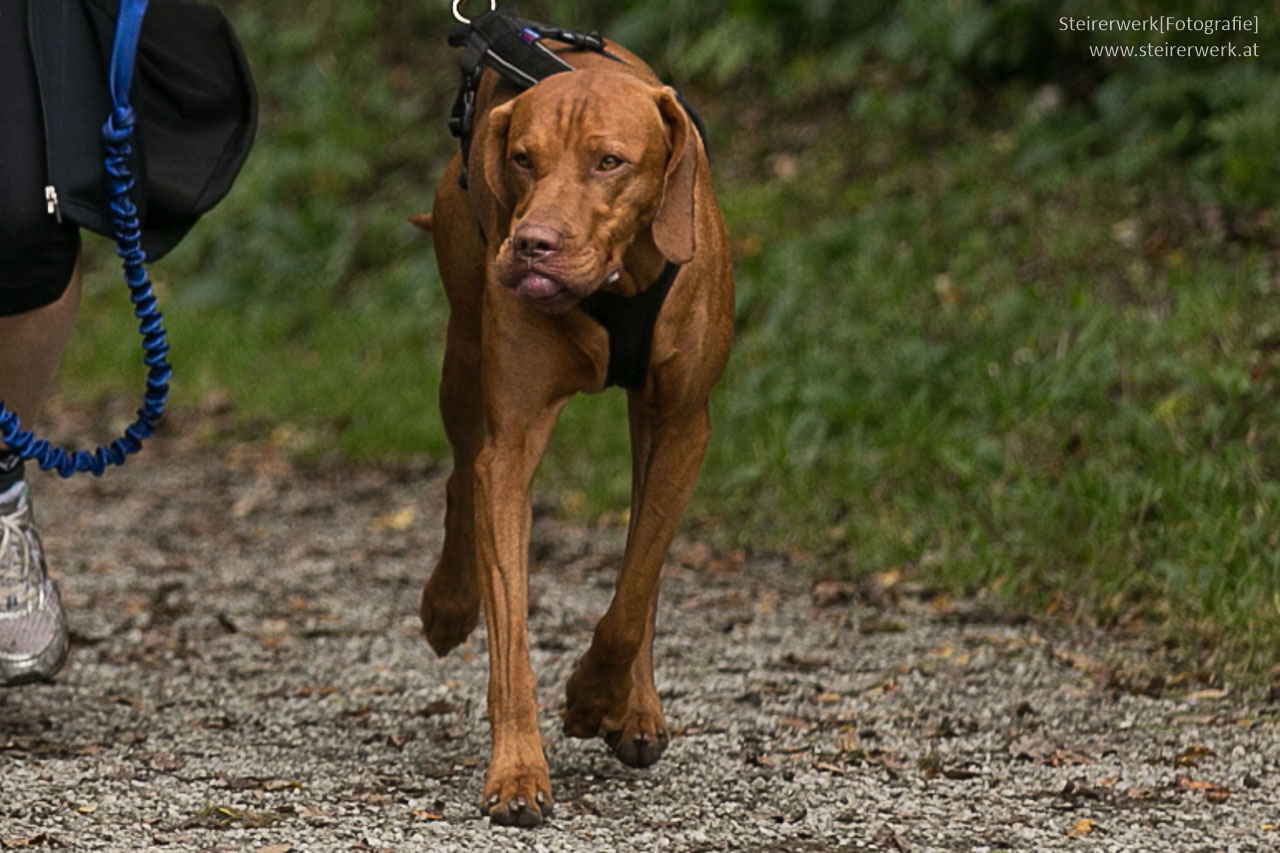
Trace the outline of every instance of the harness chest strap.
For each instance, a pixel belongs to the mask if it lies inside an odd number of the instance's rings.
[[[609,343],[609,359],[606,375],[606,387],[613,386],[634,389],[642,387],[646,378],[654,328],[659,312],[680,269],[679,265],[668,262],[656,280],[646,289],[628,297],[605,291],[597,291],[580,303],[581,307],[607,331]]]

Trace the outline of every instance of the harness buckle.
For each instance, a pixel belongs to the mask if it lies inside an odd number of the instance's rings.
[[[462,0],[453,0],[452,7],[452,12],[456,20],[463,24],[467,25],[471,24],[471,20],[462,16],[459,10]],[[490,0],[489,7],[490,12],[495,11],[497,6],[497,0]]]

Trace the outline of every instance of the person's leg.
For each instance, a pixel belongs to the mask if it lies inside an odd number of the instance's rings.
[[[78,265],[79,231],[50,215],[45,206],[46,162],[43,126],[38,90],[26,35],[26,0],[0,0],[0,400],[29,428],[37,417],[71,330],[80,296]],[[13,452],[0,441],[0,686],[49,679],[60,669],[68,647],[66,619],[55,584],[49,578],[22,465]]]
[[[67,288],[58,300],[41,308],[11,316],[0,316],[0,402],[17,415],[25,428],[30,428],[35,422],[61,360],[62,353],[72,331],[81,295],[79,263],[73,269]]]
[[[65,291],[57,301],[37,309],[12,316],[0,316],[0,401],[6,409],[17,416],[22,427],[29,430],[33,427],[52,382],[73,327],[81,296],[80,266],[76,263]],[[0,441],[0,499],[24,476],[22,461]]]
[[[68,650],[68,627],[57,587],[49,576],[21,461],[0,441],[0,687],[50,679],[62,666]],[[0,317],[0,399],[29,429],[38,415],[74,323],[80,297],[80,276],[77,262],[63,295],[51,304],[21,314]]]

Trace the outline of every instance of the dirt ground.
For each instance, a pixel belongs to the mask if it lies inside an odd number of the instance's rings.
[[[277,443],[233,441],[209,412],[178,417],[135,461],[99,480],[35,474],[37,511],[70,614],[74,643],[70,663],[56,684],[0,691],[0,849],[309,851],[314,850],[1077,850],[1252,851],[1280,847],[1280,754],[1274,701],[1159,667],[1144,639],[1067,630],[1014,617],[1001,606],[941,599],[907,578],[885,575],[858,581],[816,580],[773,556],[720,554],[688,538],[675,545],[667,570],[656,657],[659,687],[675,737],[664,759],[646,772],[618,765],[601,743],[566,739],[557,726],[564,682],[609,597],[623,531],[573,525],[536,513],[531,586],[532,647],[557,810],[550,823],[534,831],[492,829],[476,810],[486,757],[484,631],[443,661],[430,654],[416,621],[417,596],[440,544],[443,473],[429,465],[296,467]]]

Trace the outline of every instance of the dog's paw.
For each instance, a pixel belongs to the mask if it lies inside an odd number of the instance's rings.
[[[433,650],[441,657],[466,640],[478,624],[481,604],[479,594],[473,582],[468,581],[475,573],[455,560],[450,560],[447,548],[422,590],[419,613],[425,636]]]
[[[562,713],[563,730],[566,735],[577,738],[592,738],[604,735],[604,721],[612,705],[618,704],[610,695],[610,683],[600,679],[584,658],[576,667],[566,686],[566,704]],[[621,692],[621,697],[625,697],[630,690]]]
[[[572,737],[585,738],[601,737],[621,762],[632,767],[645,768],[657,762],[667,747],[670,738],[658,698],[651,688],[644,689],[645,682],[632,682],[622,695],[627,697],[620,701],[609,700],[610,691],[601,683],[593,682],[580,664],[567,685],[567,700],[562,719],[565,734]]]
[[[656,763],[665,751],[670,739],[666,726],[660,715],[655,719],[647,715],[633,713],[622,727],[604,734],[604,739],[614,754],[622,763],[635,768],[646,768]]]
[[[420,605],[420,616],[425,636],[429,644],[438,656],[442,657],[466,640],[478,624],[480,610],[478,601],[463,601],[447,596],[439,597],[432,595],[430,584],[424,590]]]
[[[480,807],[482,815],[487,816],[494,825],[530,828],[537,826],[553,815],[553,804],[548,776],[534,772],[490,779],[486,784]]]

